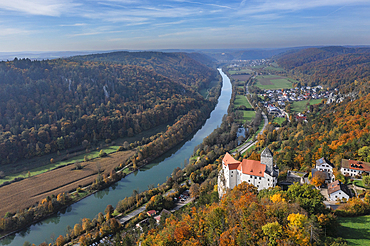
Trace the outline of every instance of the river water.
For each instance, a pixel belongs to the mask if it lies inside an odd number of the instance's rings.
[[[29,227],[25,230],[8,237],[0,241],[0,245],[21,246],[26,241],[37,245],[45,241],[50,243],[60,235],[65,235],[68,224],[71,228],[83,218],[94,218],[99,212],[103,212],[108,204],[116,206],[119,200],[132,195],[134,190],[141,192],[145,190],[150,186],[164,183],[176,167],[182,167],[185,159],[189,159],[193,152],[195,147],[201,143],[214,129],[221,125],[222,117],[227,113],[227,109],[231,98],[232,88],[229,78],[219,69],[218,69],[222,77],[223,84],[221,94],[219,98],[218,103],[205,123],[192,137],[167,153],[133,174],[129,175],[111,187],[96,193],[70,206],[65,210],[51,217]]]

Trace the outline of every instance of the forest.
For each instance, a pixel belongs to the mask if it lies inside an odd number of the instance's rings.
[[[302,86],[306,85],[311,86],[321,85],[325,87],[335,88],[353,81],[362,79],[370,76],[369,70],[370,66],[370,48],[357,48],[335,47],[323,47],[321,48],[312,48],[289,52],[275,57],[277,63],[283,68],[287,70],[289,76],[300,81],[300,85]]]
[[[104,54],[102,61],[91,61],[82,57],[63,59],[36,61],[32,61],[28,59],[17,59],[0,63],[0,154],[1,164],[12,163],[20,159],[43,155],[82,145],[82,141],[91,146],[101,140],[110,141],[114,139],[133,135],[156,126],[167,123],[187,114],[190,110],[199,110],[205,106],[209,109],[213,107],[215,98],[210,97],[206,99],[198,93],[199,89],[207,87],[212,80],[216,80],[217,71],[206,66],[184,54],[170,54],[146,52],[129,54],[121,53]],[[126,62],[117,63],[115,59]]]

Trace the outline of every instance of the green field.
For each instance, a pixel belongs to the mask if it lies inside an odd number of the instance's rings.
[[[236,108],[242,105],[244,105],[248,108],[253,108],[250,104],[247,99],[244,95],[236,95],[236,97],[234,103],[234,108]]]
[[[253,70],[246,68],[242,68],[239,70],[228,70],[228,72],[230,75],[239,74],[253,74],[254,72]]]
[[[243,109],[242,113],[243,111],[243,122],[244,124],[247,120],[250,121],[254,119],[256,113],[254,112],[256,111],[244,111]]]
[[[100,150],[95,150],[88,153],[86,153],[72,157],[67,160],[53,163],[40,167],[31,169],[29,171],[32,177],[33,176],[43,173],[61,166],[78,162],[83,162],[84,160],[84,156],[88,156],[89,159],[93,159],[98,157]],[[24,178],[28,177],[28,172],[23,172],[23,173],[11,175],[7,175],[4,179],[0,179],[0,184],[2,184],[7,181],[11,181],[16,178]],[[108,154],[115,152],[116,152],[119,146],[110,146],[102,149]]]
[[[285,71],[283,68],[271,66],[266,67],[264,69],[266,70],[275,71],[282,72],[280,71]]]
[[[291,110],[291,111],[296,113],[300,113],[306,110],[307,105],[308,101],[310,105],[318,104],[323,100],[321,99],[315,99],[311,100],[295,101],[292,103]]]
[[[341,237],[348,241],[349,245],[354,245],[359,246],[366,245],[370,245],[370,215],[365,216],[353,217],[348,217],[344,218],[340,217],[338,219],[341,225],[338,229],[339,235],[337,235]]]
[[[273,75],[265,75],[261,76],[257,76],[257,82],[255,85],[255,86],[260,88],[261,89],[284,89],[291,88],[293,87],[293,83],[298,82],[294,80],[286,77],[285,77]]]
[[[277,117],[275,117],[273,121],[274,122],[280,125],[281,125],[281,122],[282,124],[285,120],[285,118]]]

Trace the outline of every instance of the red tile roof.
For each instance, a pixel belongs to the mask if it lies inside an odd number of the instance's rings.
[[[243,174],[246,174],[256,176],[264,177],[264,173],[266,169],[266,165],[265,164],[261,164],[260,161],[250,160],[244,159],[241,164],[238,168],[238,170],[241,170]]]
[[[352,160],[342,159],[342,165],[340,165],[344,168],[347,168],[355,170],[359,170],[363,171],[370,172],[370,163],[361,161]]]
[[[348,196],[352,196],[351,195],[349,191],[347,186],[343,184],[338,180],[337,180],[329,184],[328,185],[328,194],[331,194],[335,192],[340,190],[347,194]]]
[[[228,164],[230,168],[230,164],[235,164],[231,166],[234,167],[236,163],[236,167],[232,169],[236,169],[237,167],[240,163],[240,162],[235,160],[229,153],[226,153],[223,159],[224,165],[228,166]]]
[[[146,213],[150,216],[152,216],[156,214],[156,211],[155,210],[151,210]]]

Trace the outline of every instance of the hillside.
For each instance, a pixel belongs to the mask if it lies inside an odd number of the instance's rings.
[[[160,53],[143,52],[136,58],[127,58],[128,62],[137,65],[125,65],[116,63],[83,61],[76,58],[45,61],[33,61],[26,59],[0,63],[0,158],[2,164],[14,162],[19,159],[42,155],[78,146],[85,140],[89,144],[93,144],[100,140],[113,139],[132,135],[175,119],[180,115],[184,115],[193,109],[199,109],[207,104],[209,109],[212,103],[201,96],[191,88],[206,84],[215,78],[216,72],[205,66],[200,66],[198,62],[183,55],[164,55]],[[159,70],[168,75],[171,65],[172,61],[181,72],[167,76],[158,73]],[[149,65],[153,60],[157,66],[157,73]],[[191,74],[190,79],[184,79],[185,73]],[[164,56],[171,60],[162,64]]]
[[[289,71],[290,75],[301,82],[301,84],[314,85],[322,85],[326,87],[336,87],[350,83],[357,79],[361,79],[370,76],[370,48],[357,48],[335,47],[323,47],[321,48],[310,48],[280,55],[275,58],[277,63],[283,68]]]
[[[198,54],[173,53],[151,52],[131,52],[121,51],[123,52],[118,52],[78,56],[71,58],[72,61],[89,61],[115,63],[126,65],[138,65],[147,69],[152,70],[159,74],[160,74],[180,83],[199,89],[206,87],[211,80],[213,72],[210,68],[200,62],[205,62],[210,65],[212,61],[204,55]]]

